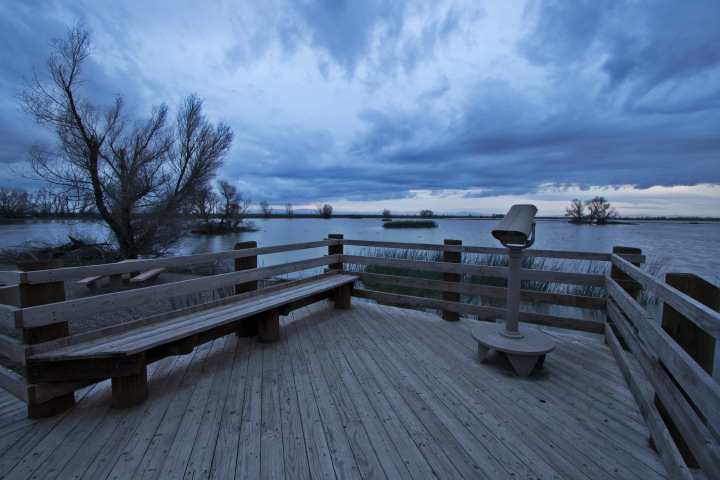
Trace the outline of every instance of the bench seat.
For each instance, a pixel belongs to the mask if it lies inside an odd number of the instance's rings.
[[[157,276],[161,273],[167,269],[165,268],[156,268],[144,272],[130,278],[130,283],[138,283],[153,280],[155,280]]]
[[[146,363],[168,355],[188,353],[197,345],[238,330],[240,323],[251,319],[270,329],[270,333],[261,334],[260,341],[276,341],[278,336],[272,330],[278,328],[278,314],[287,314],[293,309],[329,296],[343,297],[338,292],[343,288],[348,289],[344,293],[349,303],[349,290],[357,277],[353,275],[331,273],[292,283],[288,287],[280,286],[256,291],[251,294],[240,295],[238,300],[223,304],[199,309],[192,307],[192,312],[132,328],[121,332],[99,337],[36,354],[30,357],[27,364],[28,380],[33,383],[113,378],[113,405],[122,407],[136,404],[147,396],[146,389]],[[120,385],[128,382],[130,376],[134,385],[130,388],[136,390],[139,384],[144,385],[145,391],[129,402],[121,399],[116,401],[116,382],[119,396],[123,396]]]

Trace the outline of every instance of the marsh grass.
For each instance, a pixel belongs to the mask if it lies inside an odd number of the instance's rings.
[[[609,268],[601,262],[571,262],[562,260],[524,256],[521,265],[522,269],[542,270],[556,272],[563,271],[603,275]],[[597,297],[605,297],[607,293],[604,288],[546,282],[542,281],[522,280],[521,285],[522,289],[535,291]],[[361,254],[378,258],[438,262],[443,262],[443,252],[431,251],[377,248],[363,251]],[[441,272],[424,271],[369,265],[350,265],[351,270],[361,273],[370,273],[435,280],[442,280],[443,276]],[[431,298],[442,298],[442,292],[415,288],[382,284],[374,282],[365,282],[366,288],[383,292]],[[462,263],[468,265],[499,267],[508,267],[509,260],[507,255],[483,254],[463,254]],[[461,281],[469,284],[507,288],[507,278],[478,275],[463,275]],[[505,298],[464,294],[460,301],[467,303],[501,307],[505,307]]]
[[[609,274],[610,266],[608,262],[570,260],[523,256],[521,265],[523,269],[602,275]],[[604,287],[557,283],[540,281],[522,280],[521,289],[542,292],[601,298],[607,298],[607,291]],[[428,251],[408,249],[376,248],[363,250],[360,254],[379,258],[435,262],[443,262],[443,253],[438,251]],[[439,272],[425,271],[369,265],[349,265],[350,270],[360,273],[369,273],[435,280],[443,280],[443,274]],[[383,284],[372,282],[364,282],[365,288],[383,292],[405,295],[441,299],[442,292],[416,288]],[[507,255],[485,254],[466,254],[462,254],[462,263],[466,265],[508,267],[509,259]],[[467,284],[507,288],[507,278],[495,277],[483,275],[463,275],[461,281]],[[476,304],[504,308],[507,300],[503,297],[497,297],[463,294],[461,298],[462,303]],[[642,270],[659,279],[663,279],[665,262],[661,261],[641,265]],[[647,306],[659,305],[659,299],[643,288],[638,298],[639,304]],[[548,305],[532,303],[531,308],[536,311],[547,310]]]

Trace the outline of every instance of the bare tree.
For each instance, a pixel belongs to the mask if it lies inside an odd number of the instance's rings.
[[[262,212],[265,217],[269,217],[272,213],[272,208],[267,201],[263,201],[259,203]]]
[[[585,219],[585,215],[584,211],[585,207],[584,202],[577,199],[573,199],[570,206],[565,208],[565,216],[570,216],[571,218],[570,223],[581,224]]]
[[[423,218],[430,218],[434,215],[433,211],[428,209],[425,209],[420,211],[420,216]]]
[[[316,211],[318,215],[326,219],[331,218],[333,210],[332,206],[328,204],[325,204],[321,206],[320,205],[316,206]]]
[[[30,215],[33,213],[33,204],[31,196],[26,190],[17,188],[13,189],[7,189],[3,187],[0,187],[0,217],[11,218],[18,218]]]
[[[56,203],[53,195],[49,189],[43,187],[36,192],[34,196],[34,210],[35,214],[41,217],[47,217],[52,215],[55,213],[54,209]]]
[[[54,129],[58,139],[57,149],[50,150],[35,145],[30,152],[30,164],[36,174],[57,188],[77,197],[92,196],[98,213],[114,234],[121,254],[128,259],[147,253],[161,253],[176,243],[182,233],[180,212],[190,203],[197,192],[211,180],[231,145],[233,133],[225,122],[213,127],[202,113],[202,101],[195,95],[188,96],[180,107],[174,129],[167,126],[167,108],[164,104],[154,108],[149,118],[133,122],[123,114],[123,99],[118,96],[112,106],[104,107],[92,103],[79,94],[83,64],[90,54],[90,32],[83,27],[75,25],[64,38],[54,42],[55,54],[46,62],[48,80],[36,76],[22,95],[25,110],[39,122]]]
[[[594,222],[599,225],[607,224],[609,220],[616,217],[618,213],[604,197],[598,196],[584,203],[589,212],[590,223]]]
[[[388,220],[391,216],[391,213],[389,209],[384,209],[382,213],[382,217],[384,218],[388,218]]]
[[[212,189],[211,185],[206,185],[198,190],[192,201],[191,211],[199,216],[201,220],[207,224],[211,221],[211,217],[218,212],[220,203],[220,198]]]
[[[220,193],[220,206],[219,213],[221,214],[220,225],[221,231],[230,231],[236,229],[243,221],[247,212],[251,205],[251,199],[244,199],[242,193],[237,191],[237,188],[232,185],[228,182],[224,180],[219,180],[218,185]]]
[[[289,202],[285,204],[285,209],[287,216],[292,217],[294,214],[294,212],[292,203],[289,203]]]

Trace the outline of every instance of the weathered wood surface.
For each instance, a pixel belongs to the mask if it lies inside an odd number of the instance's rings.
[[[502,278],[508,278],[508,268],[506,267],[459,264],[431,261],[425,261],[381,258],[361,255],[343,255],[342,260],[346,263],[412,270],[457,274],[474,275]],[[601,275],[526,269],[521,269],[521,280],[528,280],[581,285],[588,286],[603,286],[605,278]]]
[[[138,275],[134,276],[130,278],[130,283],[138,283],[147,281],[155,279],[158,275],[167,269],[163,267],[159,267],[161,268],[156,268],[143,272]]]
[[[720,449],[712,434],[703,423],[685,396],[676,386],[660,363],[656,359],[652,359],[631,326],[630,321],[611,300],[609,306],[609,316],[632,352],[653,388],[655,393],[673,419],[680,432],[709,478],[720,478]],[[637,401],[647,420],[656,443],[667,462],[672,464],[671,470],[677,470],[682,473],[685,464],[653,402],[653,398],[647,397],[643,402]],[[618,351],[613,342],[618,343],[608,325],[606,336],[622,369],[624,352]]]
[[[492,318],[501,319],[505,318],[506,312],[505,308],[492,307],[473,304],[449,302],[437,299],[382,292],[362,289],[353,289],[353,296],[368,299],[387,304],[403,306],[414,308],[429,308],[441,310],[449,310],[490,319]],[[522,322],[592,333],[604,333],[604,323],[599,321],[578,319],[520,311],[518,319]]]
[[[720,312],[716,312],[689,296],[640,270],[626,260],[614,254],[611,257],[612,264],[619,268],[650,291],[659,297],[665,302],[670,305],[681,314],[690,320],[707,333],[720,341]]]
[[[607,280],[607,288],[611,298],[628,318],[648,345],[650,345],[656,356],[664,365],[706,418],[709,424],[718,431],[720,430],[720,385],[679,345],[662,329],[659,323],[650,315],[626,292],[613,280],[608,275]]]
[[[147,351],[151,348],[204,332],[209,330],[261,312],[267,311],[326,290],[333,289],[354,281],[356,277],[349,275],[327,275],[310,282],[294,285],[289,288],[274,290],[267,294],[254,296],[237,303],[233,303],[197,312],[184,316],[154,323],[130,330],[45,352],[32,357],[33,361],[43,360],[48,361],[86,359],[95,359],[104,357],[127,356]]]
[[[507,249],[503,248],[468,246],[453,246],[434,244],[428,244],[397,242],[376,241],[344,239],[341,243],[345,245],[379,248],[412,249],[431,251],[442,251],[468,253],[474,254],[507,255]],[[529,249],[524,251],[525,255],[533,257],[561,258],[575,260],[600,261],[610,261],[610,254],[606,253],[581,252],[571,251]],[[630,255],[626,257],[633,261],[644,262],[644,255]]]
[[[423,289],[438,292],[446,291],[486,297],[507,298],[507,288],[467,283],[459,283],[419,278],[369,273],[356,273],[363,281],[380,284]],[[562,294],[520,289],[520,300],[525,301],[599,310],[606,310],[606,298]],[[349,270],[344,273],[354,273]]]
[[[672,478],[691,480],[692,476],[660,415],[652,403],[651,399],[644,392],[641,383],[632,371],[630,359],[623,349],[609,324],[606,324],[606,340],[612,351],[627,383],[647,423],[655,445],[667,470]]]
[[[137,271],[165,267],[163,268],[202,264],[238,258],[276,253],[314,248],[324,247],[336,243],[334,239],[320,241],[238,250],[154,259],[133,259],[131,266],[125,261],[114,263],[66,268],[54,270],[41,270],[30,272],[6,271],[0,272],[0,280],[4,283],[31,283],[29,284],[71,280],[91,276],[130,273]]]
[[[471,333],[472,321],[444,322],[435,315],[355,301],[351,310],[336,310],[328,303],[312,305],[282,320],[281,341],[268,345],[232,334],[196,348],[190,355],[166,358],[147,367],[151,400],[123,412],[110,409],[110,381],[77,392],[78,404],[69,411],[44,420],[26,420],[24,405],[0,390],[0,476],[7,479],[122,478],[565,478],[666,478],[664,467],[647,442],[649,433],[608,347],[596,340],[554,333],[557,345],[537,376],[519,380],[506,365],[480,365]]]
[[[85,315],[100,313],[143,303],[195,293],[199,291],[223,287],[233,284],[266,278],[289,273],[325,266],[338,261],[339,257],[323,257],[286,263],[279,265],[186,280],[139,289],[71,300],[52,304],[21,309],[21,324],[25,327],[32,327],[46,325],[62,321],[67,318],[75,318]]]

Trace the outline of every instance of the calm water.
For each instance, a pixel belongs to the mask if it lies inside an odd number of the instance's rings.
[[[720,223],[642,222],[630,225],[586,226],[572,225],[563,220],[538,220],[534,248],[579,251],[608,252],[616,245],[640,247],[648,258],[648,263],[663,263],[662,270],[695,273],[714,283],[720,283]],[[253,221],[260,231],[221,236],[189,236],[182,241],[177,253],[182,254],[211,252],[231,249],[239,241],[256,241],[260,247],[319,240],[331,233],[341,233],[348,239],[355,239],[425,243],[442,243],[444,239],[459,239],[466,245],[500,247],[490,234],[497,222],[493,220],[437,219],[438,229],[383,229],[381,220],[376,218],[356,219],[339,218],[329,219],[307,219],[257,219]],[[77,220],[31,221],[0,225],[0,249],[17,246],[27,241],[67,242],[67,235],[92,235],[99,240],[107,237],[107,232],[99,223]],[[267,265],[314,255],[318,252],[292,252],[259,259],[261,264]]]

